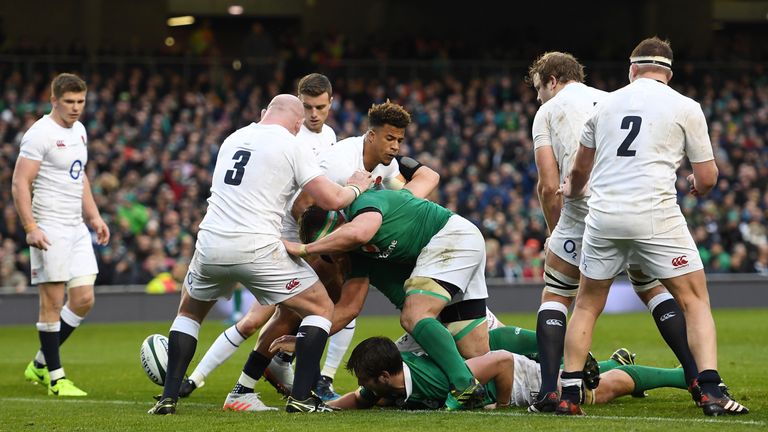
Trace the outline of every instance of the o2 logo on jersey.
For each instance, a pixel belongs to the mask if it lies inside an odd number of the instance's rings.
[[[83,172],[83,165],[81,161],[79,160],[75,160],[72,164],[70,168],[69,173],[72,179],[76,180],[80,178],[80,177]]]
[[[572,254],[572,258],[576,259],[577,255],[576,250],[576,245],[574,241],[569,239],[564,242],[563,247],[564,251],[569,254]]]

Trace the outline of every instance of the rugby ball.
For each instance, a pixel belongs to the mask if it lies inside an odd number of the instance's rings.
[[[148,378],[157,385],[163,386],[165,381],[168,358],[168,337],[158,334],[154,334],[147,337],[142,343],[140,353],[140,358],[142,366]]]

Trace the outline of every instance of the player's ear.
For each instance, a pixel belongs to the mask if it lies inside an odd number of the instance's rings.
[[[669,70],[667,73],[667,80],[668,82],[671,81],[671,80],[673,76],[673,71]]]

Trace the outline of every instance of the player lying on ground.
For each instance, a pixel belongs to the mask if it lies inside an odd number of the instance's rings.
[[[405,409],[439,409],[445,406],[446,397],[450,391],[447,376],[427,354],[400,353],[393,341],[383,337],[375,337],[364,340],[353,351],[346,366],[357,378],[361,388],[329,403],[333,407],[344,409],[362,409],[377,406],[395,406]],[[494,350],[484,355],[467,360],[466,365],[486,388],[485,408],[497,408],[511,406],[528,407],[533,401],[533,396],[540,386],[541,372],[539,364],[527,357],[504,350]],[[671,369],[656,368],[631,364],[621,364],[613,359],[601,363],[602,374],[600,384],[596,389],[584,391],[584,404],[606,403],[619,397],[660,387],[687,388],[683,370],[679,368]]]

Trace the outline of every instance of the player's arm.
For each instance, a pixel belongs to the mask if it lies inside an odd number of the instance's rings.
[[[326,403],[327,405],[344,410],[364,409],[368,409],[376,406],[376,400],[366,398],[361,393],[361,389],[357,389],[356,391],[348,393],[335,400]]]
[[[312,254],[330,254],[346,252],[357,249],[370,241],[374,236],[380,227],[383,221],[381,213],[377,211],[364,211],[356,216],[352,221],[345,224],[335,231],[328,235],[314,242],[304,245],[291,242],[284,242],[287,250],[291,255],[302,257]]]
[[[553,231],[558,221],[562,207],[562,197],[556,193],[560,187],[559,181],[560,177],[559,168],[551,145],[538,147],[535,151],[535,160],[538,172],[537,192],[549,233]]]
[[[440,177],[438,173],[414,159],[406,156],[398,156],[397,158],[400,173],[397,177],[404,183],[404,187],[412,192],[414,196],[421,198],[426,198],[435,190],[439,183]]]
[[[303,191],[312,197],[317,205],[326,210],[338,210],[349,206],[352,202],[356,198],[370,186],[370,173],[361,171],[357,171],[349,179],[346,186],[343,187],[333,182],[324,175],[317,176],[303,186]]]
[[[497,406],[509,406],[514,378],[514,357],[512,353],[504,350],[496,350],[481,356],[470,359],[465,362],[474,376],[484,385],[493,380],[497,390]]]
[[[27,233],[26,238],[28,245],[39,249],[46,250],[50,243],[45,233],[38,228],[32,212],[32,183],[37,176],[42,162],[19,156],[16,162],[15,168],[12,177],[12,195],[20,220],[25,231]]]
[[[94,199],[88,177],[84,173],[83,186],[83,202],[82,204],[83,212],[86,221],[97,234],[97,243],[101,245],[105,245],[108,243],[110,236],[109,228],[100,215],[99,211]]]
[[[588,147],[581,144],[578,149],[576,154],[571,172],[562,189],[562,193],[565,197],[574,198],[582,197],[585,195],[588,182],[593,167],[595,152],[595,148]]]
[[[696,196],[702,196],[707,194],[716,186],[719,173],[718,169],[714,160],[710,160],[704,162],[692,163],[693,174],[689,175],[688,180],[691,186],[691,193]]]

